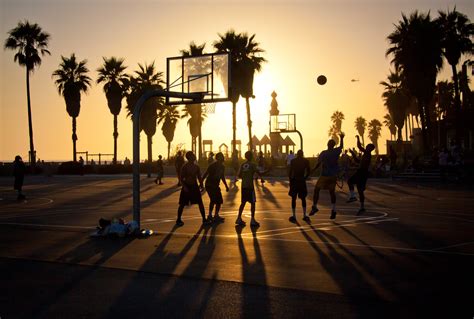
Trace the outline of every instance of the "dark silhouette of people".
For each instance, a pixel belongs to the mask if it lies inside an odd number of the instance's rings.
[[[227,193],[230,190],[226,182],[225,176],[224,155],[220,152],[216,154],[216,161],[209,165],[206,171],[203,175],[203,179],[205,179],[205,188],[207,192],[210,199],[209,209],[208,216],[208,222],[214,221],[217,222],[223,222],[224,218],[220,217],[219,213],[221,206],[223,203],[223,199],[220,187],[219,186],[221,180],[224,185]],[[213,210],[215,205],[215,214],[213,218],[212,214]]]
[[[181,186],[181,171],[184,164],[184,158],[182,155],[181,151],[178,151],[176,157],[175,161],[175,165],[178,181],[178,186]]]
[[[164,174],[164,170],[162,158],[162,155],[160,155],[158,156],[157,165],[157,176],[154,182],[159,185],[163,185],[162,179]]]
[[[209,153],[208,161],[208,165],[212,165],[210,164],[214,163],[215,159],[214,161],[214,153],[212,152]]]
[[[126,166],[130,166],[131,165],[130,158],[129,160],[126,156],[124,160],[124,165]]]
[[[19,155],[17,155],[13,163],[14,188],[18,193],[17,200],[22,200],[26,198],[22,191],[24,181],[24,177],[26,169],[25,165],[22,159]]]
[[[260,175],[256,165],[253,161],[253,154],[251,151],[247,151],[245,154],[246,161],[240,166],[237,176],[242,179],[241,190],[241,204],[239,208],[239,212],[235,224],[239,226],[245,226],[246,224],[242,219],[243,208],[244,209],[247,202],[249,202],[251,206],[251,226],[256,227],[260,225],[255,219],[256,197],[254,186],[254,175],[256,174]]]
[[[295,213],[296,209],[296,201],[297,197],[301,199],[303,211],[303,220],[308,222],[310,220],[306,213],[306,202],[307,190],[306,181],[309,176],[311,172],[309,161],[305,158],[302,150],[299,150],[296,157],[291,162],[289,170],[289,193],[288,193],[291,198],[292,215],[289,219],[289,221],[295,223],[296,221],[296,217]]]
[[[84,163],[84,160],[82,156],[80,156],[79,161],[79,162],[83,167]]]
[[[265,182],[265,181],[263,178],[263,174],[265,173],[266,169],[266,164],[263,152],[261,150],[258,155],[257,162],[257,168],[260,174],[260,178],[262,186]],[[258,177],[255,179],[258,180]]]
[[[195,163],[196,157],[193,152],[189,151],[186,154],[187,163],[182,166],[180,174],[181,181],[182,187],[180,195],[179,200],[178,214],[176,224],[178,226],[183,226],[182,215],[184,206],[192,204],[198,204],[203,224],[209,224],[205,217],[205,211],[201,195],[201,191],[203,188],[203,180],[201,175],[199,166]]]
[[[318,158],[318,162],[313,170],[314,171],[320,166],[322,166],[321,174],[315,186],[313,198],[313,205],[310,214],[311,217],[319,211],[317,206],[319,198],[319,193],[321,189],[328,190],[331,198],[331,214],[330,219],[335,219],[337,214],[336,209],[336,200],[335,189],[337,180],[337,176],[339,169],[338,164],[338,160],[343,148],[343,143],[345,135],[341,131],[340,136],[340,147],[335,147],[336,143],[333,139],[329,140],[327,144],[327,150],[322,151]]]
[[[347,202],[352,202],[358,200],[355,196],[354,189],[354,185],[356,185],[358,191],[360,204],[360,208],[356,214],[359,215],[365,212],[364,201],[365,203],[365,197],[364,193],[366,186],[367,180],[369,176],[369,171],[371,160],[371,153],[376,147],[372,144],[367,144],[365,149],[360,142],[359,136],[357,134],[357,145],[358,149],[362,152],[362,156],[359,158],[354,150],[351,150],[351,153],[354,159],[359,165],[357,171],[349,178],[348,183],[349,188],[350,192],[350,196]]]

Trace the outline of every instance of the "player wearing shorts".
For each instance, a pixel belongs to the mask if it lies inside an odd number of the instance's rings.
[[[335,219],[336,215],[336,199],[335,190],[338,171],[338,160],[343,148],[344,133],[340,133],[340,147],[335,147],[336,144],[334,140],[329,140],[327,144],[328,150],[322,151],[318,159],[318,162],[313,170],[314,171],[320,166],[322,166],[321,174],[315,186],[313,198],[313,205],[309,216],[311,216],[317,213],[319,209],[317,207],[319,197],[319,193],[321,189],[329,190],[332,206],[330,219]]]
[[[289,221],[295,223],[296,221],[295,210],[296,212],[296,201],[297,197],[301,199],[303,211],[303,220],[309,222],[309,218],[306,214],[306,201],[307,191],[306,180],[309,176],[311,171],[309,161],[305,158],[302,150],[299,150],[295,158],[291,160],[289,168],[289,196],[291,196],[292,215],[289,219]]]
[[[246,223],[242,220],[242,213],[246,203],[249,202],[251,205],[251,226],[258,227],[259,223],[255,219],[255,208],[256,198],[254,186],[254,175],[256,174],[260,175],[256,164],[252,161],[253,157],[253,153],[251,151],[247,151],[245,154],[246,161],[241,165],[239,170],[237,176],[242,179],[241,202],[237,219],[236,219],[235,223],[240,226],[245,226]]]
[[[226,182],[225,176],[224,155],[220,152],[215,155],[216,161],[210,164],[203,176],[203,179],[205,179],[205,188],[209,196],[210,200],[209,210],[208,217],[207,221],[213,221],[220,222],[224,221],[224,218],[220,217],[219,214],[220,209],[223,202],[223,198],[219,186],[221,179],[228,193],[229,188]],[[215,214],[213,218],[212,212],[214,208],[215,205]]]
[[[186,159],[189,161],[183,165],[181,170],[180,175],[182,187],[179,199],[179,203],[178,214],[176,224],[178,226],[185,225],[181,218],[183,212],[184,206],[192,204],[198,204],[203,224],[207,224],[208,223],[205,217],[205,211],[201,195],[201,190],[203,187],[203,181],[201,175],[199,166],[195,162],[196,158],[193,152],[189,151],[186,154]]]
[[[352,202],[358,200],[355,196],[354,189],[354,185],[356,185],[359,196],[360,204],[360,208],[356,215],[359,215],[366,211],[364,206],[365,198],[364,193],[369,173],[369,169],[371,161],[371,153],[376,147],[372,144],[367,144],[365,149],[360,142],[359,136],[357,134],[357,143],[358,149],[363,153],[360,159],[354,150],[350,150],[351,153],[355,161],[359,163],[359,167],[355,173],[349,178],[348,183],[349,188],[350,192],[350,196],[347,202]]]

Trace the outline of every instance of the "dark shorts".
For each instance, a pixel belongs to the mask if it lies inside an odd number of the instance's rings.
[[[348,184],[352,185],[356,185],[359,190],[365,190],[368,177],[368,172],[359,170],[358,170],[349,178],[348,183]]]
[[[184,205],[197,204],[202,203],[201,193],[198,185],[197,184],[195,185],[186,185],[188,191],[184,191],[184,186],[181,190],[181,191],[179,199],[179,203],[180,205]]]
[[[289,192],[288,195],[292,197],[296,197],[297,196],[301,199],[306,198],[308,191],[307,193],[307,188],[306,181],[304,180],[297,180],[292,179],[290,182]]]
[[[318,179],[315,187],[320,189],[334,191],[336,186],[337,177],[335,176],[320,176]]]
[[[210,200],[211,203],[220,204],[224,203],[223,202],[223,199],[221,191],[222,190],[218,187],[206,187],[206,190],[209,196]]]
[[[163,178],[163,171],[158,171],[157,174],[157,178]]]
[[[241,195],[241,202],[244,203],[248,202],[251,203],[255,203],[256,201],[255,189],[246,188],[242,188]]]

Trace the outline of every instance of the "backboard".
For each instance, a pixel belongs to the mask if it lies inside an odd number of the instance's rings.
[[[169,92],[202,94],[202,99],[197,103],[204,103],[223,102],[229,100],[230,76],[230,55],[227,53],[214,53],[197,56],[182,56],[167,58],[166,89]],[[192,104],[197,102],[183,97],[167,97],[165,102],[169,105],[184,104]]]
[[[296,132],[296,114],[281,114],[277,115],[271,115],[270,118],[270,133]]]

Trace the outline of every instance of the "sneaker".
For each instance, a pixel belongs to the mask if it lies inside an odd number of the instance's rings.
[[[213,224],[212,223],[212,218],[211,220],[207,219],[203,219],[202,224],[203,225],[205,226]]]
[[[290,216],[289,219],[290,222],[292,223],[296,223],[296,217],[294,216]]]
[[[240,226],[244,226],[246,225],[245,220],[244,222],[241,218],[237,218],[239,219],[236,219],[235,224]]]
[[[214,220],[212,216],[213,215],[208,215],[207,219],[205,219],[209,222],[212,222]]]
[[[357,198],[355,197],[351,197],[345,202],[349,203],[357,201]]]
[[[330,219],[335,219],[337,214],[337,212],[336,211],[332,211],[331,214]]]
[[[251,222],[251,226],[255,227],[259,227],[260,225],[254,218]]]
[[[220,223],[220,222],[224,222],[225,218],[218,215],[215,215],[214,217],[214,221]]]
[[[314,206],[313,205],[309,214],[311,216],[315,215],[319,210],[319,209]]]
[[[303,219],[303,221],[308,222],[310,222],[310,218],[308,216],[304,216]]]
[[[184,225],[184,222],[181,220],[177,220],[176,222],[176,226],[180,227]]]
[[[357,213],[356,216],[358,216],[362,214],[366,211],[365,208],[360,208]]]

